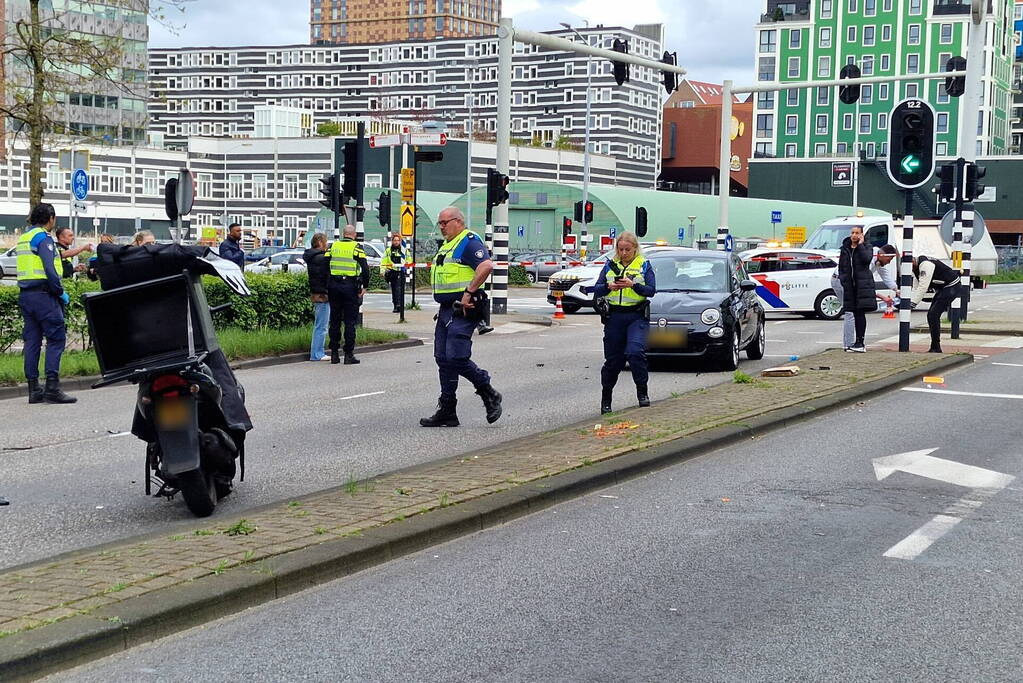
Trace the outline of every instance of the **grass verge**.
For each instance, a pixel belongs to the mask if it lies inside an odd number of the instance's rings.
[[[311,326],[293,328],[246,331],[236,328],[226,328],[217,332],[221,346],[229,360],[238,360],[281,355],[306,351],[310,348],[312,332]],[[93,350],[81,351],[68,351],[63,354],[61,362],[61,376],[68,377],[99,375],[99,365]],[[0,385],[11,385],[25,382],[23,367],[23,356],[19,353],[0,353]],[[360,346],[385,343],[408,338],[406,334],[361,327],[357,329],[356,343]],[[40,369],[45,358],[40,358]]]

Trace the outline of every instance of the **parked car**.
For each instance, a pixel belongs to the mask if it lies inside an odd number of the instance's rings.
[[[366,253],[367,263],[370,267],[379,267],[381,263],[386,249],[386,245],[383,242],[374,240],[370,242],[364,242],[363,246]]]
[[[561,266],[561,254],[552,252],[533,254],[516,257],[510,264],[514,266],[523,266],[527,277],[532,283],[548,280],[550,276],[563,270]],[[578,257],[574,256],[565,259],[569,262],[575,261]]]
[[[246,271],[252,273],[259,273],[280,272],[286,269],[284,267],[287,263],[287,272],[306,272],[306,265],[302,259],[304,250],[286,250],[274,254],[261,260],[254,264],[246,266]]]
[[[283,246],[260,246],[245,252],[245,259],[246,263],[253,263],[264,259],[278,253],[288,250],[290,248]]]
[[[811,314],[826,320],[837,320],[843,313],[843,302],[831,288],[831,275],[837,265],[837,258],[834,253],[822,250],[761,248],[742,252],[739,256],[746,271],[758,284],[756,291],[767,310]]]
[[[8,276],[16,276],[17,268],[16,247],[12,247],[1,254],[0,257],[0,278]]]
[[[728,371],[738,368],[740,352],[744,351],[750,360],[759,360],[764,356],[766,345],[765,309],[755,292],[758,283],[749,279],[738,257],[730,252],[704,251],[680,247],[672,247],[650,251],[647,256],[656,277],[657,294],[650,300],[650,329],[647,354],[653,358],[705,358]]]

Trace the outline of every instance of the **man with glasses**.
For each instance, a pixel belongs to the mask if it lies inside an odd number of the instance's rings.
[[[453,427],[459,425],[456,409],[459,377],[463,377],[472,383],[484,404],[488,423],[495,423],[502,415],[501,396],[491,385],[490,375],[471,360],[472,335],[477,326],[479,310],[485,303],[486,297],[481,288],[493,270],[493,264],[483,240],[475,233],[467,229],[462,212],[453,206],[440,211],[438,226],[445,240],[434,259],[431,278],[435,301],[440,305],[435,331],[434,352],[439,371],[440,395],[437,411],[433,416],[420,419],[420,425],[426,427]]]

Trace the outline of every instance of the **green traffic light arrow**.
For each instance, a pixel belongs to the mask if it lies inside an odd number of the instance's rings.
[[[906,155],[901,162],[901,167],[904,173],[909,174],[915,173],[921,166],[921,159],[913,155]]]

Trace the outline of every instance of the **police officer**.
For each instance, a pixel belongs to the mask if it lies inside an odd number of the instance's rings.
[[[332,365],[340,363],[339,353],[341,326],[344,322],[344,364],[360,364],[354,353],[358,314],[362,298],[369,284],[369,272],[364,248],[355,241],[356,229],[353,225],[347,225],[344,229],[344,239],[333,241],[329,253],[330,278],[328,284],[328,300],[330,305],[329,344]]]
[[[479,309],[485,299],[481,287],[493,271],[493,264],[484,243],[477,234],[467,229],[462,212],[453,206],[440,211],[438,225],[445,240],[435,257],[431,275],[435,301],[440,304],[435,331],[434,352],[439,371],[440,395],[437,411],[433,416],[421,419],[420,424],[425,427],[453,427],[459,425],[456,409],[457,401],[456,394],[460,375],[472,383],[484,404],[488,423],[495,423],[502,415],[501,396],[491,385],[490,375],[471,360],[472,335],[477,326]]]
[[[85,271],[84,263],[76,267],[70,260],[85,251],[92,252],[94,247],[91,243],[78,247],[71,247],[75,240],[75,236],[71,228],[63,226],[55,229],[54,232],[55,245],[59,253],[62,269],[61,276],[66,279],[72,277],[76,271]]]
[[[605,298],[609,308],[603,337],[605,361],[601,371],[601,414],[612,412],[612,394],[619,375],[628,360],[636,387],[639,407],[650,406],[648,391],[648,365],[645,351],[649,325],[647,313],[647,300],[657,292],[654,271],[641,254],[637,238],[633,233],[624,232],[617,239],[615,256],[605,264],[594,288],[594,297]]]
[[[925,256],[920,256],[913,259],[913,272],[916,282],[911,297],[911,307],[916,308],[922,301],[927,291],[932,288],[936,291],[927,314],[927,318],[931,341],[928,353],[943,353],[940,344],[940,333],[941,317],[949,308],[956,295],[961,282],[958,271],[941,262]]]
[[[410,261],[409,251],[403,246],[400,234],[395,233],[392,237],[390,246],[385,250],[380,266],[381,272],[390,286],[393,308],[393,312],[399,313],[404,305],[403,297],[404,293],[403,281],[405,274],[405,264]]]
[[[63,289],[59,272],[60,260],[50,235],[56,223],[55,207],[47,203],[41,203],[33,208],[30,218],[31,227],[19,238],[16,249],[17,280],[19,288],[19,301],[24,323],[24,371],[29,387],[29,403],[75,403],[77,399],[67,395],[60,389],[59,380],[60,359],[65,347],[66,335],[64,308],[70,301]],[[45,375],[45,389],[40,389],[38,364],[44,336],[46,340]]]

